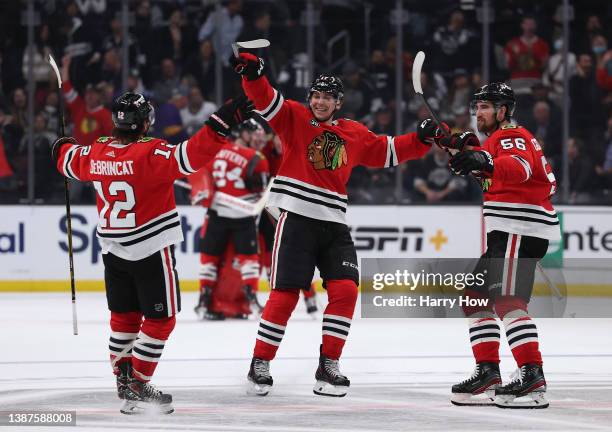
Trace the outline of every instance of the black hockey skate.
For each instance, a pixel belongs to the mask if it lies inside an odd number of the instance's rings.
[[[474,372],[471,377],[453,386],[452,389],[451,403],[460,406],[489,406],[494,404],[495,389],[502,384],[498,363],[492,362],[482,362],[477,364]]]
[[[123,362],[118,364],[119,373],[120,374],[116,376],[117,392],[119,399],[125,399],[125,394],[126,390],[131,378],[132,366],[130,362]]]
[[[149,383],[144,383],[133,378],[132,377],[126,387],[125,396],[125,400],[121,409],[121,413],[130,415],[135,414],[139,414],[147,412],[155,412],[163,414],[171,414],[174,410],[172,403],[172,395],[164,393],[156,389]]]
[[[248,383],[247,394],[251,395],[264,396],[268,395],[272,388],[273,383],[273,379],[269,371],[269,361],[254,357],[252,360],[247,378],[248,378]]]
[[[249,285],[245,285],[242,289],[248,302],[254,307],[256,312],[260,315],[263,311],[264,307],[260,304],[256,294],[251,288]]]
[[[200,294],[199,299],[197,304],[194,308],[194,311],[200,320],[204,319],[204,317],[208,309],[210,303],[211,297],[211,288],[206,286],[205,286]]]
[[[212,290],[210,287],[205,286],[203,290],[200,295],[198,303],[194,309],[194,311],[200,320],[208,320],[215,321],[224,320],[225,316],[219,312],[212,311],[209,309],[211,300]]]
[[[342,397],[346,395],[351,381],[339,371],[339,361],[331,359],[320,353],[319,365],[315,374],[316,383],[313,389],[313,392],[318,395],[337,397]]]
[[[546,388],[546,383],[542,367],[536,364],[525,364],[517,371],[515,379],[508,384],[504,386],[497,388],[495,392],[495,406],[502,408],[527,409],[541,409],[549,407],[549,403],[545,396]]]

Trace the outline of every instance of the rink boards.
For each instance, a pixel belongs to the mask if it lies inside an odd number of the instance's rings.
[[[480,256],[483,245],[483,230],[480,206],[353,206],[348,211],[347,218],[360,258],[464,258]],[[63,291],[67,289],[68,268],[65,208],[61,206],[3,206],[0,221],[0,291]],[[552,243],[548,253],[562,258],[568,268],[564,269],[569,289],[581,295],[594,296],[612,295],[612,278],[599,271],[592,272],[593,267],[607,266],[606,260],[612,257],[612,208],[559,206],[557,210],[561,214],[565,243]],[[97,218],[95,206],[73,206],[73,241],[75,272],[78,291],[98,291],[103,289],[102,279],[103,269],[99,245],[95,235]],[[183,290],[196,290],[199,261],[197,249],[199,232],[206,211],[201,207],[179,206],[185,240],[177,249],[177,264]]]

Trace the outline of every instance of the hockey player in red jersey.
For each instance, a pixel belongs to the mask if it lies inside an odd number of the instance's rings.
[[[477,365],[473,376],[452,387],[452,402],[457,405],[494,405],[504,408],[545,408],[549,405],[545,397],[546,383],[543,372],[537,329],[528,311],[537,262],[546,254],[549,242],[560,238],[559,220],[550,200],[556,189],[555,178],[537,141],[529,131],[510,122],[515,106],[514,92],[505,83],[492,83],[482,87],[473,96],[470,109],[477,120],[478,130],[489,136],[482,145],[472,132],[465,132],[440,139],[439,144],[447,148],[461,151],[451,158],[449,164],[456,173],[463,175],[471,173],[480,180],[484,193],[483,213],[487,234],[487,249],[477,265],[475,272],[487,272],[487,283],[480,289],[469,289],[465,294],[473,298],[489,298],[494,301],[487,307],[466,307],[464,311],[469,319],[470,340]],[[518,378],[503,387],[499,369],[500,328],[494,314],[502,320],[510,348],[520,370]]]
[[[58,169],[62,174],[74,180],[92,182],[97,193],[97,206],[99,217],[96,233],[101,245],[105,270],[105,285],[110,317],[111,332],[109,344],[111,363],[117,379],[118,397],[125,400],[121,413],[135,414],[148,405],[153,405],[164,413],[173,413],[171,396],[156,389],[149,383],[168,338],[175,325],[175,316],[180,310],[181,303],[174,254],[174,245],[184,240],[174,198],[173,183],[176,179],[189,175],[210,161],[224,143],[220,136],[227,136],[231,128],[251,114],[253,106],[244,96],[222,106],[193,137],[175,146],[160,139],[145,136],[154,121],[154,109],[143,95],[126,92],[114,102],[112,112],[114,125],[113,136],[98,138],[92,145],[82,145],[71,137],[60,137],[52,146],[52,156]]]
[[[433,140],[440,135],[431,122],[421,125],[418,132],[397,136],[377,136],[360,123],[350,120],[333,118],[343,103],[344,91],[342,81],[335,76],[321,75],[315,79],[307,95],[308,107],[284,97],[270,85],[263,73],[263,60],[250,54],[242,54],[234,62],[234,70],[242,76],[243,88],[260,113],[280,137],[283,145],[283,159],[271,191],[268,206],[280,208],[281,212],[276,229],[272,259],[271,292],[259,325],[253,357],[248,375],[249,394],[267,395],[273,383],[268,364],[274,358],[285,333],[286,326],[299,298],[299,290],[310,286],[315,267],[319,268],[330,301],[324,311],[319,362],[315,375],[314,394],[330,396],[345,396],[351,381],[339,371],[339,359],[349,332],[358,292],[359,276],[356,251],[346,223],[347,198],[346,185],[353,167],[360,164],[372,167],[393,167],[404,161],[421,157],[428,151]]]
[[[271,177],[275,177],[280,167],[282,160],[282,143],[280,137],[274,133],[267,135],[261,125],[258,124],[252,132],[252,138],[256,140],[261,147],[258,147],[266,157],[270,166],[270,171]],[[259,226],[260,233],[263,238],[264,260],[264,266],[269,270],[271,266],[271,259],[276,221],[270,213],[264,213],[260,219]],[[307,313],[314,319],[318,319],[318,309],[315,280],[313,280],[309,287],[302,290],[305,305]],[[256,122],[253,119],[251,125]]]
[[[207,214],[207,222],[206,231],[201,242],[200,296],[196,311],[203,319],[217,320],[226,318],[222,312],[213,310],[210,306],[212,295],[216,286],[219,262],[231,238],[239,264],[244,294],[249,302],[259,308],[256,295],[260,271],[258,251],[257,218],[241,211],[222,204],[213,199]],[[239,138],[233,142],[227,141],[215,156],[208,166],[215,184],[215,191],[224,193],[246,201],[257,201],[266,186],[269,175],[268,162],[262,153],[250,147],[252,142]],[[237,127],[240,132],[246,127],[242,124]],[[249,123],[255,120],[249,119],[242,123]]]

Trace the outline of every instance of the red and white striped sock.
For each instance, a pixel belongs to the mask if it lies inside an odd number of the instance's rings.
[[[326,282],[326,286],[328,294],[328,304],[323,314],[322,335],[322,344],[321,353],[327,357],[336,360],[340,358],[344,346],[349,333],[358,294],[358,288],[354,281],[350,280],[331,280]]]
[[[285,290],[275,289],[271,291],[270,296],[264,308],[258,330],[253,356],[259,358],[266,360],[272,360],[275,356],[284,335],[287,323],[296,305],[299,298],[299,289],[291,290]]]
[[[175,316],[166,318],[156,319],[145,318],[137,339],[134,344],[132,365],[134,377],[141,381],[146,382],[150,381],[156,368],[168,338],[174,328],[176,321]]]

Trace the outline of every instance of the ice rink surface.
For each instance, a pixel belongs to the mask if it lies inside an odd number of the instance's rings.
[[[108,359],[109,314],[103,293],[78,294],[79,336],[72,336],[70,295],[57,293],[2,293],[0,297],[0,327],[4,341],[0,350],[0,411],[23,410],[77,410],[77,430],[143,431],[190,430],[219,431],[366,431],[443,430],[447,431],[524,430],[612,430],[612,319],[537,319],[551,406],[544,410],[504,410],[493,407],[455,407],[449,403],[450,385],[468,377],[474,367],[464,319],[360,319],[357,311],[340,366],[352,383],[348,397],[326,398],[312,394],[321,334],[320,323],[308,317],[301,301],[289,324],[279,353],[271,368],[275,383],[273,393],[267,397],[250,397],[245,394],[245,384],[258,321],[198,322],[192,311],[196,298],[195,292],[183,295],[183,311],[167,345],[153,382],[161,389],[173,395],[176,413],[159,417],[121,415]],[[502,339],[502,373],[505,381],[516,366]],[[6,427],[11,430],[45,430],[41,428]],[[325,304],[325,296],[319,296],[319,302]],[[56,432],[61,428],[45,428]]]

